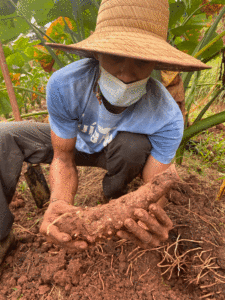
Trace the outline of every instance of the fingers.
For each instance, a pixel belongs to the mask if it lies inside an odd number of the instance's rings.
[[[155,218],[154,218],[148,214],[148,212],[143,209],[135,209],[134,214],[139,220],[145,224],[150,232],[154,234],[158,234],[162,229],[160,225]],[[145,229],[144,227],[143,229]]]
[[[149,249],[153,247],[156,247],[160,245],[160,241],[157,238],[153,237],[152,236],[151,243],[146,243],[142,242],[136,238],[135,237],[134,235],[125,231],[120,230],[120,231],[117,232],[117,236],[122,239],[128,240],[138,245],[140,248],[145,249]]]
[[[137,242],[137,239],[131,234],[125,231],[119,230],[121,231],[119,231],[116,233],[119,238],[122,239],[128,240],[130,241]]]
[[[141,241],[145,243],[150,243],[152,238],[152,235],[151,235],[145,230],[139,226],[138,227],[137,223],[132,219],[129,218],[125,220],[124,224],[127,229],[132,233]]]
[[[53,238],[59,243],[61,243],[70,242],[72,239],[70,235],[66,233],[60,232],[57,226],[50,224],[47,229],[47,235]]]
[[[46,240],[51,243],[60,245],[67,250],[69,250],[69,252],[75,252],[79,250],[85,250],[88,248],[88,244],[84,241],[74,241],[69,235],[65,233],[59,232],[57,227],[53,225],[56,228],[51,229],[50,233],[49,231],[49,236],[46,237]],[[67,240],[67,241],[64,240],[68,239]]]
[[[172,221],[170,219],[167,215],[165,211],[159,206],[156,204],[151,204],[149,207],[149,212],[153,214],[155,214],[154,215],[160,224],[167,228],[168,230],[172,229],[173,225]]]
[[[159,200],[158,199],[157,206],[161,206],[159,207],[164,208],[168,202],[167,198],[164,196],[166,195],[162,196]]]
[[[70,252],[75,252],[80,251],[87,250],[88,246],[88,244],[84,241],[73,241],[65,243],[62,246]]]
[[[150,231],[154,238],[158,239],[162,242],[167,240],[168,238],[168,233],[171,228],[172,230],[172,222],[166,214],[164,210],[160,207],[159,206],[154,204],[150,206],[151,212],[150,210],[150,214],[146,211],[142,209],[137,209],[134,211],[134,215],[141,221],[138,222],[141,227],[146,230],[146,227],[148,228],[147,230]]]
[[[119,230],[121,231],[119,231],[116,233],[117,235],[120,239],[124,239],[132,242],[135,244],[136,244],[141,247],[142,244],[145,244],[143,243],[139,240],[137,238],[136,239],[134,235],[125,231]]]

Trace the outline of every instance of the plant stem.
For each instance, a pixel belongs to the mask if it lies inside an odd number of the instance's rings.
[[[3,76],[5,81],[6,89],[8,92],[8,94],[14,117],[17,121],[21,121],[22,120],[21,118],[19,109],[17,101],[13,87],[7,64],[6,61],[3,48],[0,40],[0,68],[2,71]]]
[[[217,84],[218,83],[211,83],[207,84],[198,84],[195,86],[209,86]],[[186,87],[189,88],[191,88],[191,86]]]
[[[45,94],[41,93],[37,91],[32,90],[27,88],[17,86],[13,86],[14,89],[17,89],[27,91],[31,93],[34,93],[44,98],[45,98]],[[6,88],[2,88],[4,89],[0,89],[0,91],[6,90]]]
[[[48,111],[40,111],[42,112],[32,113],[21,115],[21,118],[25,118],[33,116],[42,115],[47,115],[48,113]],[[6,120],[8,121],[11,122],[9,121],[14,121],[15,119],[16,118],[11,118]]]
[[[69,33],[74,44],[78,42],[77,38],[76,40],[75,37],[72,30],[70,29],[64,17],[63,16],[63,20],[66,28]]]
[[[209,108],[211,105],[217,98],[224,89],[222,86],[221,90],[220,88],[213,97],[202,110],[194,121],[193,124],[194,124],[201,120],[205,113]]]
[[[195,87],[196,89],[196,85],[198,81],[200,75],[200,71],[196,71],[194,74],[194,77],[191,88],[189,95],[185,102],[186,102],[187,112],[185,120],[185,128],[187,128],[188,119],[189,115],[189,112],[192,104],[194,100],[194,96],[193,98]]]
[[[56,43],[56,41],[49,36],[43,31],[41,31],[43,30],[39,28],[34,24],[33,23],[34,28],[40,32],[42,34],[44,35],[42,36],[45,36],[51,41],[54,43]]]

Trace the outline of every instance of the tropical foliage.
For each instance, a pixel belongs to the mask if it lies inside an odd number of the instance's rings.
[[[96,19],[100,1],[101,0],[1,0],[0,7],[0,40],[4,45],[4,51],[15,89],[18,102],[21,111],[26,112],[43,98],[46,83],[52,72],[80,58],[75,55],[53,50],[45,45],[46,41],[67,44],[76,43],[89,36],[91,31],[95,30]],[[225,13],[224,0],[169,0],[170,8],[170,17],[168,35],[168,42],[179,49],[207,63],[219,56],[225,49],[222,39],[225,35],[224,27],[218,34],[218,27]],[[185,146],[188,140],[198,132],[221,122],[225,122],[225,112],[216,115],[202,120],[209,107],[223,90],[222,80],[218,81],[206,104],[192,125],[188,127],[189,114],[195,100],[194,94],[201,72],[182,73],[183,80],[186,91],[186,114],[184,138],[177,153],[177,162],[181,163]],[[0,73],[0,115],[4,114],[6,118],[10,117],[11,108],[1,72]],[[30,37],[26,36],[29,32]]]
[[[210,61],[221,55],[225,48],[222,39],[225,35],[225,27],[219,35],[216,31],[220,22],[225,14],[225,10],[224,1],[206,1],[196,0],[194,1],[171,1],[170,8],[171,13],[170,18],[168,37],[169,42],[180,50],[185,52],[199,59],[205,63],[210,63]],[[221,92],[224,93],[224,82],[220,81],[209,98],[208,103],[204,106],[192,125],[188,127],[189,112],[195,100],[194,94],[201,72],[187,72],[182,74],[185,90],[191,83],[191,87],[185,101],[187,110],[185,122],[185,130],[183,139],[177,152],[176,159],[178,163],[182,163],[183,154],[186,145],[189,139],[198,133],[220,123],[225,122],[225,112],[216,114],[212,117],[202,120],[203,116]],[[216,12],[217,14],[214,18],[210,13]]]

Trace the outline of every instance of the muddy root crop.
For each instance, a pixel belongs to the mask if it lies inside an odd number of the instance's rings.
[[[151,203],[156,203],[170,189],[174,182],[179,180],[179,177],[173,164],[169,169],[155,177],[152,182],[141,186],[138,190],[111,201],[108,203],[103,205],[99,205],[95,207],[87,207],[83,208],[79,207],[76,212],[63,215],[59,219],[54,222],[61,232],[67,233],[78,240],[85,240],[89,242],[94,242],[108,237],[113,235],[123,227],[124,221],[128,218],[132,218],[136,220],[133,213],[136,208],[141,208],[147,210]]]

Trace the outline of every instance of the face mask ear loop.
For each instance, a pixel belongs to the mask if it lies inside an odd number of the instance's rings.
[[[99,102],[99,105],[103,104],[102,103],[102,94],[100,90],[100,88],[98,82],[98,81],[100,77],[101,72],[99,68],[99,73],[96,81],[95,82],[94,86],[93,91],[96,95],[97,98]],[[97,88],[97,92],[96,90]]]

